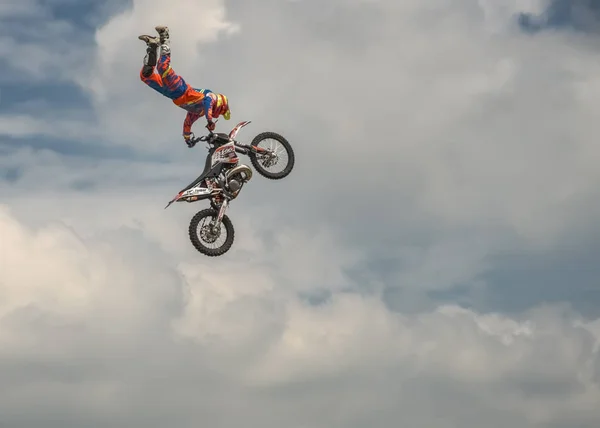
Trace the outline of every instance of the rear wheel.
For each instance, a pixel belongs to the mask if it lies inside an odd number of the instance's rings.
[[[255,137],[250,144],[258,149],[258,152],[250,151],[249,156],[252,164],[259,174],[269,179],[281,179],[289,175],[293,168],[295,163],[295,155],[291,145],[283,136],[274,132],[263,132]],[[279,165],[281,171],[275,172],[269,169]]]
[[[198,212],[190,221],[189,230],[189,236],[192,244],[199,252],[207,256],[213,257],[222,255],[230,249],[234,240],[234,230],[232,222],[227,215],[224,215],[220,227],[212,225],[216,222],[218,211],[213,209],[208,208]]]

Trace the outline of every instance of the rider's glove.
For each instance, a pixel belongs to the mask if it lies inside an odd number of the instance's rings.
[[[214,132],[215,127],[215,123],[211,121],[210,120],[206,126],[207,129],[212,132],[213,130]]]
[[[188,133],[183,135],[184,137],[184,139],[188,147],[191,148],[195,145],[194,138],[194,134],[192,133]]]

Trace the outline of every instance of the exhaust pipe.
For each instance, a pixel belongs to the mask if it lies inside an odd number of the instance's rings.
[[[242,181],[247,182],[251,179],[253,174],[252,169],[247,166],[242,164],[228,171],[226,175],[227,181],[229,181],[231,177],[232,177],[237,174],[241,174],[245,176],[244,180]]]

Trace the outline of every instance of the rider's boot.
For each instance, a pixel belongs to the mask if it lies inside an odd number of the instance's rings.
[[[148,77],[152,74],[155,67],[157,63],[157,49],[159,45],[160,41],[158,38],[147,35],[140,35],[138,38],[143,41],[147,44],[146,54],[144,58],[144,65],[142,69],[142,74],[144,77]]]
[[[159,35],[160,45],[161,51],[161,55],[168,55],[171,53],[170,46],[170,41],[169,30],[167,26],[156,26],[155,29]]]

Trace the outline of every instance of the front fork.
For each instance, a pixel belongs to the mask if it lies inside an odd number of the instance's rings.
[[[229,199],[225,197],[219,209],[218,214],[216,219],[213,223],[212,225],[215,230],[220,230],[221,223],[229,204]]]
[[[225,198],[219,208],[217,214],[217,218],[212,220],[209,225],[210,229],[210,234],[212,235],[219,236],[221,229],[221,224],[227,208],[229,203],[229,199]]]

